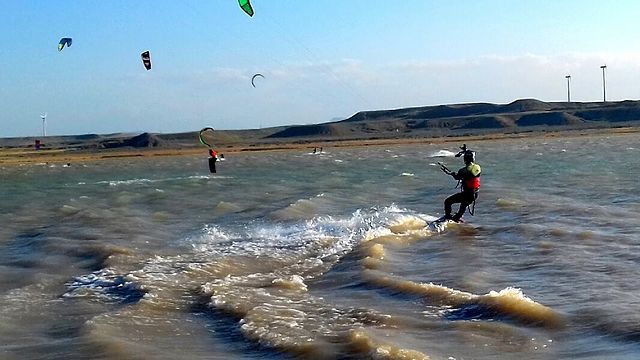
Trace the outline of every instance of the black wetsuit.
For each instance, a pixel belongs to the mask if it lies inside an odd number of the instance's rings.
[[[445,218],[454,220],[456,222],[460,220],[464,214],[468,206],[472,204],[477,199],[477,192],[479,185],[479,179],[477,182],[477,187],[473,186],[474,179],[479,178],[481,170],[479,164],[471,163],[455,173],[450,174],[456,179],[461,181],[462,191],[452,195],[447,198],[444,203],[445,209]],[[455,203],[460,203],[460,207],[457,213],[453,217],[451,216],[452,206]]]

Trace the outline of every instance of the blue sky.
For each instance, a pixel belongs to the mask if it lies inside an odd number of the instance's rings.
[[[48,135],[126,132],[171,132],[194,131],[208,125],[218,129],[238,129],[324,122],[349,116],[361,110],[383,109],[451,103],[480,102],[507,103],[519,98],[535,98],[545,101],[566,101],[566,74],[572,75],[571,91],[573,101],[597,101],[602,99],[602,64],[607,64],[607,100],[640,99],[640,52],[638,48],[640,1],[523,1],[253,0],[254,18],[247,17],[240,9],[236,0],[75,0],[2,0],[0,31],[6,41],[0,51],[0,137],[33,136],[41,134],[40,114],[46,112]],[[154,69],[145,72],[139,54],[150,49]],[[73,37],[73,45],[59,53],[56,46],[61,37]],[[254,89],[249,80],[254,73],[263,73]]]

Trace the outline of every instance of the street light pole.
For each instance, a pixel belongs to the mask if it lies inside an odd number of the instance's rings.
[[[608,67],[605,65],[600,66],[601,70],[602,68],[603,84],[603,102],[606,102],[606,90],[605,73],[605,69]]]
[[[570,96],[570,81],[571,77],[570,75],[566,75],[565,77],[567,80],[567,102],[571,103]]]
[[[42,123],[43,137],[46,137],[46,121],[47,113],[41,115]]]

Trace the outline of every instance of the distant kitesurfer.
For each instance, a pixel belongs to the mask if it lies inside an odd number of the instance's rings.
[[[451,171],[442,164],[440,164],[442,171],[450,175],[461,184],[461,192],[451,195],[444,201],[445,213],[444,220],[452,220],[456,222],[461,222],[461,219],[467,208],[474,203],[474,207],[469,213],[473,215],[475,208],[475,202],[477,198],[480,186],[481,166],[475,163],[475,152],[468,149],[465,143],[456,157],[463,156],[465,167],[461,168],[458,172]],[[451,216],[452,206],[454,203],[460,203],[460,207],[458,211],[455,215]]]
[[[216,173],[216,167],[215,163],[217,160],[217,152],[214,150],[210,148],[209,147],[208,153],[209,151],[209,160],[208,158],[209,164],[209,168],[211,173]]]
[[[211,173],[216,173],[216,161],[218,161],[218,156],[217,152],[213,148],[212,141],[214,137],[214,132],[215,130],[211,127],[205,127],[199,131],[198,135],[198,139],[201,144],[208,147],[209,160],[208,158],[209,169]]]

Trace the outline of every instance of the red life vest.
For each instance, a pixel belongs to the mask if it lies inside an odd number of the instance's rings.
[[[466,190],[473,190],[474,192],[479,190],[480,186],[480,177],[475,177],[464,180],[463,188]]]
[[[481,171],[480,166],[474,163],[469,163],[464,169],[463,190],[468,191],[472,191],[477,192],[480,187],[480,177]]]

